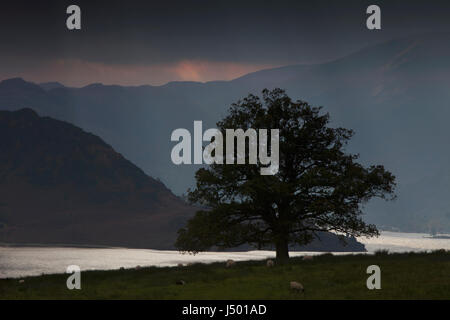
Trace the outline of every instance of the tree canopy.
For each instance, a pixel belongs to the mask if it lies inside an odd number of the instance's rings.
[[[330,116],[319,107],[313,107],[303,101],[294,101],[281,89],[268,90],[264,89],[261,97],[251,95],[231,105],[228,116],[216,124],[222,133],[227,129],[279,129],[279,171],[273,175],[260,175],[261,164],[212,164],[196,172],[196,187],[188,193],[189,200],[202,207],[185,227],[179,230],[176,246],[180,251],[194,253],[212,248],[232,248],[246,243],[258,248],[276,247],[277,262],[285,262],[289,256],[289,245],[297,243],[303,245],[313,240],[317,232],[327,231],[356,236],[377,236],[378,231],[375,225],[365,223],[362,218],[364,204],[370,199],[376,197],[388,200],[394,198],[395,177],[381,165],[364,166],[357,162],[359,155],[347,153],[345,148],[354,131],[348,129],[330,127]]]

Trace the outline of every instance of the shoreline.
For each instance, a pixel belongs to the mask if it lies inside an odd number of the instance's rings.
[[[54,248],[91,249],[118,249],[141,250],[148,250],[166,252],[180,252],[176,249],[165,249],[155,248],[133,247],[125,247],[115,246],[83,244],[63,244],[57,243],[53,244],[29,243],[8,243],[0,242],[0,248]],[[260,250],[256,249],[242,250],[237,249],[235,250],[229,249],[231,250],[223,250],[219,251],[215,250],[202,251],[205,253],[211,252],[212,253],[241,253],[257,251],[271,251],[275,252],[275,250],[268,249]],[[288,250],[291,252],[316,252],[320,253],[341,252],[359,252],[364,253],[368,252],[367,249],[359,251],[350,251],[328,250],[317,250],[313,251],[309,250]]]
[[[90,249],[118,249],[141,250],[145,250],[164,251],[173,252],[179,250],[173,249],[148,248],[142,247],[128,247],[107,245],[89,244],[52,243],[12,243],[0,242],[0,247],[7,248],[57,248]],[[381,237],[383,232],[385,236],[396,236],[397,234],[414,235],[422,235],[421,239],[434,240],[450,240],[450,234],[442,233],[435,235],[431,235],[426,233],[414,232],[405,232],[384,230],[380,230],[380,235]],[[213,250],[204,252],[210,252],[227,253],[238,252],[267,251],[274,251],[272,250],[260,250],[255,249],[251,250],[235,250],[217,251]],[[358,237],[357,240],[365,246],[365,251],[347,251],[350,252],[355,252],[368,253],[367,245],[371,243],[363,240],[366,237]],[[346,251],[323,250],[319,251],[313,251],[319,253],[336,252],[348,252]],[[290,252],[313,252],[310,250],[290,250]],[[423,248],[424,252],[429,249]]]

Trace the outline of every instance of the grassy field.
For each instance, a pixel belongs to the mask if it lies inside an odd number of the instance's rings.
[[[19,279],[0,279],[0,299],[229,299],[446,299],[450,299],[450,251],[436,251],[432,253],[387,254],[382,252],[375,255],[357,255],[341,256],[323,255],[315,257],[312,261],[303,261],[298,258],[292,258],[289,264],[267,268],[264,261],[250,261],[237,263],[230,269],[225,268],[224,263],[198,264],[182,267],[163,268],[155,267],[109,271],[86,271],[81,274],[82,290],[67,290],[66,285],[67,275],[48,275],[24,278],[24,283],[19,283]],[[367,274],[366,269],[369,265],[378,265],[381,269],[381,290],[368,290],[366,286]],[[289,287],[289,281],[299,281],[305,286],[305,294],[292,292]],[[186,285],[177,285],[176,280],[185,280]]]

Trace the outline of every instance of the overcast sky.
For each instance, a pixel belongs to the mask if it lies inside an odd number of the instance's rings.
[[[228,80],[256,70],[290,64],[319,63],[335,59],[367,46],[390,39],[416,33],[450,31],[450,1],[414,1],[408,0],[372,1],[300,1],[201,0],[167,1],[74,1],[19,1],[2,2],[0,13],[0,79],[19,77],[36,82],[58,81],[66,85],[81,86],[96,82],[127,85],[153,84],[157,85],[176,80],[208,81],[213,80]],[[66,29],[66,7],[71,4],[80,5],[82,14],[82,30],[70,31]],[[381,6],[382,20],[382,30],[369,31],[366,27],[366,9],[371,3]]]

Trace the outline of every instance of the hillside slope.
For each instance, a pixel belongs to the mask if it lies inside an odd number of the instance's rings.
[[[0,242],[27,243],[54,243],[77,244],[110,245],[168,249],[173,248],[176,232],[195,211],[170,192],[162,183],[151,178],[96,136],[88,133],[70,124],[49,118],[42,118],[29,108],[14,112],[0,112],[0,224]]]

